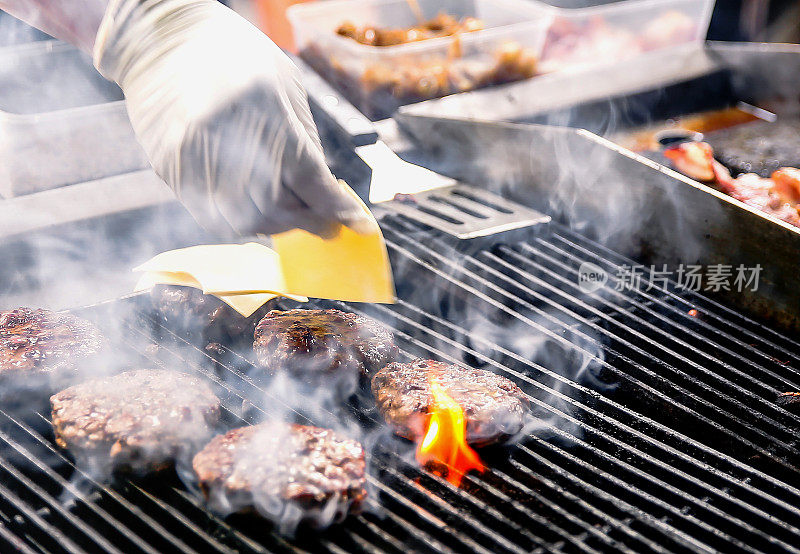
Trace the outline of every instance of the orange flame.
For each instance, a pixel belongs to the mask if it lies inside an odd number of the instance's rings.
[[[445,392],[444,388],[432,381],[430,385],[434,400],[434,406],[428,423],[428,427],[423,439],[417,446],[416,457],[418,462],[445,478],[455,486],[459,486],[465,473],[470,470],[483,471],[485,468],[478,455],[466,442],[466,419],[460,405]]]

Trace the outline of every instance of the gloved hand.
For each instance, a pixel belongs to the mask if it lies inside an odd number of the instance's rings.
[[[331,234],[341,223],[363,233],[372,228],[363,210],[329,171],[296,66],[273,42],[239,15],[214,0],[110,0],[94,46],[94,64],[105,77],[117,82],[125,94],[129,116],[136,134],[155,170],[172,188],[200,225],[225,237],[263,233],[270,234],[297,227],[322,235]]]

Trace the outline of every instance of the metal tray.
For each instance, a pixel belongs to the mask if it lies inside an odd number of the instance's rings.
[[[149,164],[133,133],[119,88],[104,79],[94,70],[88,57],[73,47],[57,41],[44,41],[0,50],[0,144],[0,155],[4,161],[0,169],[0,196],[11,197],[147,168]]]
[[[585,130],[526,124],[495,123],[404,115],[400,121],[431,156],[429,164],[436,171],[473,184],[493,184],[493,191],[543,212],[611,248],[633,256],[646,267],[667,265],[673,272],[682,264],[713,265],[761,267],[758,290],[720,290],[711,292],[729,305],[784,328],[800,331],[800,274],[796,271],[800,255],[800,229],[777,220],[738,201]]]

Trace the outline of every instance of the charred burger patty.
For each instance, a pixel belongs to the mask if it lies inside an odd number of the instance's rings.
[[[339,372],[352,372],[365,376],[369,376],[392,360],[398,352],[391,333],[380,323],[365,317],[333,309],[325,310],[311,310],[296,309],[287,311],[272,310],[256,326],[254,347],[257,359],[271,373],[286,371],[298,374],[311,375]]]
[[[393,363],[378,372],[372,380],[372,391],[380,410],[387,422],[393,426],[397,434],[412,440],[421,439],[426,429],[428,418],[434,407],[434,399],[430,384],[435,382],[454,400],[461,406],[467,421],[467,439],[470,443],[482,445],[496,442],[521,430],[529,409],[529,404],[520,388],[507,378],[485,370],[463,367],[431,360],[416,360],[409,363]]]
[[[246,318],[217,298],[210,295],[206,295],[200,290],[190,287],[167,285],[156,285],[151,292],[151,299],[153,306],[161,319],[169,327],[183,332],[200,333],[204,339],[211,341],[234,340],[251,335],[256,324],[269,308],[262,307],[253,314]]]
[[[56,441],[61,447],[69,449],[77,458],[92,458],[101,464],[109,463],[114,466],[127,466],[135,470],[157,469],[170,463],[181,454],[195,451],[207,441],[220,415],[220,403],[208,385],[194,377],[174,371],[153,369],[139,369],[69,387],[51,397],[52,419]]]
[[[315,427],[274,422],[239,428],[214,438],[194,457],[193,466],[202,490],[214,508],[225,511],[239,511],[253,506],[263,514],[279,520],[285,516],[287,507],[299,508],[313,520],[320,510],[337,519],[357,510],[366,496],[364,450],[359,442],[337,435],[334,431]]]
[[[49,374],[78,369],[101,351],[105,342],[99,330],[91,323],[83,319],[67,314],[57,313],[42,309],[19,308],[14,310],[0,311],[0,375],[8,376],[15,375]]]

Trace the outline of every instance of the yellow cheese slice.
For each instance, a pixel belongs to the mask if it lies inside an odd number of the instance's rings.
[[[377,223],[371,213],[353,190],[344,185],[349,193],[358,201],[371,220],[373,231],[367,234],[360,234],[342,225],[336,236],[327,240],[299,228],[272,236],[273,246],[278,254],[284,278],[290,292],[311,297],[357,302],[392,303],[396,300],[391,268],[383,236]]]
[[[134,269],[136,271],[183,273],[190,275],[200,284],[200,288],[207,294],[227,293],[232,291],[239,294],[260,293],[267,292],[278,295],[288,292],[277,253],[263,244],[255,243],[248,243],[241,245],[230,244],[216,245],[203,245],[174,250],[162,253]]]
[[[135,292],[147,290],[158,284],[185,286],[202,289],[198,281],[188,274],[180,272],[145,272],[139,280],[135,288]],[[278,295],[264,293],[262,294],[222,295],[214,295],[244,317],[249,317],[264,304]],[[308,298],[292,295],[291,299],[301,302],[307,302]]]
[[[139,292],[150,289],[159,284],[185,286],[201,289],[203,288],[190,274],[179,272],[145,272],[135,286],[134,292]]]
[[[161,253],[133,270],[147,272],[140,282],[141,287],[151,287],[153,283],[177,284],[199,288],[206,294],[215,295],[242,313],[263,297],[285,296],[304,302],[307,296],[347,301],[392,303],[395,297],[391,269],[383,237],[375,219],[353,190],[342,184],[359,203],[369,218],[370,233],[361,234],[341,225],[334,238],[324,239],[302,230],[294,230],[272,236],[275,251],[260,243],[197,246]],[[253,296],[252,303],[240,305],[237,296]]]

